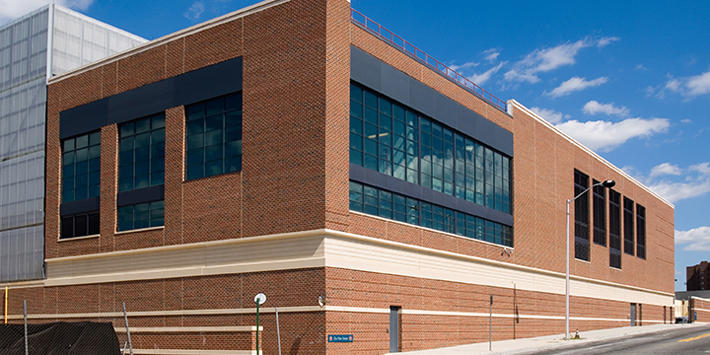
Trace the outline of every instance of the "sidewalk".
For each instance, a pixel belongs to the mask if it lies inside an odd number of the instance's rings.
[[[399,353],[396,354],[425,355],[452,355],[475,354],[523,354],[532,353],[571,346],[577,346],[597,342],[629,337],[642,334],[646,334],[681,328],[708,326],[707,323],[694,323],[692,324],[663,324],[634,327],[624,327],[580,332],[581,340],[564,340],[562,334],[530,338],[512,340],[496,341],[492,342],[492,351],[489,353],[489,344],[486,342],[434,349]]]

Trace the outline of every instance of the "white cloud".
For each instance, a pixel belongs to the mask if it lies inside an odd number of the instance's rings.
[[[484,60],[485,59],[490,62],[494,62],[498,57],[500,53],[499,49],[495,48],[492,48],[485,50],[482,52],[484,56]]]
[[[635,68],[637,70],[643,71],[647,71],[649,69],[642,64],[638,64]]]
[[[691,171],[697,172],[701,174],[706,175],[710,177],[710,162],[706,162],[702,163],[690,166],[689,169]]]
[[[198,20],[205,10],[205,8],[204,3],[200,1],[195,1],[183,14],[183,16],[189,20],[193,21]]]
[[[550,71],[562,66],[574,64],[576,56],[580,49],[591,46],[591,42],[585,39],[570,43],[566,43],[550,48],[537,49],[527,55],[521,60],[514,64],[514,68],[509,71],[505,74],[505,78],[510,81],[526,81],[532,83],[539,81],[537,73]]]
[[[458,65],[454,64],[449,66],[449,68],[455,71],[458,71],[475,67],[479,65],[479,63],[475,62],[467,62],[460,65]]]
[[[667,162],[665,162],[655,166],[651,169],[650,177],[653,177],[665,175],[682,175],[682,170],[678,166]]]
[[[597,41],[597,47],[602,48],[608,45],[613,42],[619,41],[621,39],[618,37],[603,37]]]
[[[706,179],[695,180],[684,182],[678,182],[662,181],[651,185],[648,187],[671,202],[675,202],[686,199],[697,197],[703,195],[708,192],[710,192],[710,178],[704,178]]]
[[[692,123],[692,120],[690,119],[683,119],[682,118],[681,123],[687,124]]]
[[[625,106],[619,107],[615,106],[611,103],[607,104],[602,104],[595,100],[591,100],[584,105],[582,111],[590,115],[593,115],[601,113],[608,115],[623,116],[629,116],[629,111]]]
[[[580,50],[587,47],[596,46],[600,48],[604,47],[613,42],[620,40],[618,37],[605,37],[594,40],[590,38],[586,38],[573,42],[569,42],[552,47],[533,50],[522,59],[514,64],[512,69],[505,73],[504,77],[506,81],[519,82],[535,83],[539,81],[538,73],[547,72],[563,66],[571,65],[577,62],[575,58]]]
[[[478,85],[482,85],[487,81],[489,80],[492,75],[499,71],[504,64],[506,64],[506,62],[502,62],[497,65],[480,74],[474,74],[469,77],[469,79]]]
[[[553,97],[557,97],[564,96],[576,91],[580,91],[590,87],[595,87],[603,84],[607,82],[608,78],[604,77],[600,77],[592,80],[586,80],[585,78],[577,77],[573,77],[562,83],[557,87],[550,92],[546,92],[546,94]]]
[[[531,110],[549,122],[555,124],[560,122],[564,119],[567,119],[571,116],[551,109],[542,108],[538,107],[532,107]]]
[[[675,230],[675,243],[678,244],[685,245],[682,250],[689,251],[710,251],[710,226],[702,226],[685,231]]]
[[[37,9],[42,6],[49,4],[52,0],[0,0],[0,25],[4,24],[20,16]],[[57,0],[53,2],[71,9],[86,11],[93,2],[93,0]]]
[[[664,90],[667,90],[678,93],[683,96],[688,100],[703,95],[710,93],[710,69],[708,71],[695,76],[680,78],[676,78],[670,77],[666,82],[662,89],[653,89],[657,91],[656,96],[662,99]]]
[[[610,151],[629,140],[634,138],[650,136],[655,133],[663,132],[669,127],[669,123],[668,119],[662,118],[642,119],[644,118],[629,118],[619,122],[603,121],[604,120],[582,122],[575,120],[570,120],[555,126],[591,149],[598,151]]]

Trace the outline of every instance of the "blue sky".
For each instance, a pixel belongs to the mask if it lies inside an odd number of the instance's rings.
[[[398,0],[352,0],[352,6],[443,62],[448,64],[504,100],[513,98],[535,111],[674,203],[676,207],[676,289],[685,289],[685,267],[710,258],[710,215],[706,206],[710,204],[710,119],[707,115],[710,99],[710,1],[667,2],[663,1],[546,1],[542,2],[516,1],[497,2]],[[56,2],[146,38],[153,39],[256,2],[252,0],[185,0],[163,1],[109,0],[62,0]],[[46,0],[0,0],[0,23],[45,4]]]

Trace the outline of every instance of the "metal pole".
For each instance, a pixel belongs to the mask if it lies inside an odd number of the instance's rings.
[[[492,351],[492,309],[493,299],[493,295],[490,295],[489,312],[489,351]]]
[[[127,315],[126,306],[125,302],[123,302],[123,309],[125,325],[126,329],[127,337],[129,348],[129,355],[133,355],[133,351],[131,337],[128,321]]]
[[[23,304],[24,324],[24,339],[25,351],[25,355],[29,355],[28,342],[28,335],[27,314],[27,303],[26,298],[24,301],[23,299]]]
[[[564,339],[567,340],[569,339],[569,305],[570,273],[570,221],[570,208],[571,200],[567,200],[566,203],[566,282],[565,291],[566,289],[565,298],[566,305],[565,312],[565,334]]]
[[[256,306],[256,354],[259,355],[260,355],[259,348],[259,304],[260,304],[258,300],[257,299]]]
[[[4,299],[4,324],[7,324],[8,312],[8,286],[5,286]]]
[[[276,320],[277,331],[278,347],[278,354],[281,355],[281,345],[280,338],[279,321],[279,317],[278,308],[275,308]]]

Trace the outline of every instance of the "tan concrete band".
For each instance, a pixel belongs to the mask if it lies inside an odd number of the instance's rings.
[[[62,286],[86,284],[243,273],[305,268],[331,267],[488,286],[557,294],[564,294],[564,274],[557,272],[446,251],[331,230],[321,229],[308,231],[150,248],[46,259],[47,280],[28,283],[8,283],[10,288],[21,287]],[[646,304],[672,306],[675,294],[572,275],[571,280],[571,292],[573,296]]]
[[[181,310],[151,311],[135,311],[126,313],[129,318],[144,317],[208,316],[213,315],[231,315],[256,314],[256,308],[237,308],[235,309],[203,309]],[[74,319],[97,318],[123,318],[123,312],[96,312],[94,313],[74,313],[52,314],[28,314],[28,319]],[[291,307],[278,307],[279,313],[291,313],[314,312],[326,311],[325,309],[318,306],[295,306]],[[272,307],[260,307],[260,313],[264,314],[275,313],[276,308]],[[23,315],[18,314],[14,315],[8,315],[8,320],[18,320],[23,319]]]
[[[129,327],[131,334],[138,333],[222,333],[226,332],[230,333],[247,332],[256,332],[256,326],[197,326],[193,327]],[[126,328],[122,327],[114,327],[114,330],[118,333],[126,333]],[[259,326],[259,331],[263,331],[263,326]]]
[[[128,318],[145,317],[186,316],[221,315],[248,314],[256,314],[255,308],[243,308],[241,309],[212,309],[190,310],[153,311],[141,312],[127,312]],[[130,327],[131,333],[171,333],[194,332],[239,332],[256,331],[256,326],[213,326],[209,327]],[[324,307],[315,306],[279,307],[279,313],[324,312],[364,313],[383,314],[389,314],[391,310],[387,308],[379,308],[357,307],[325,305]],[[57,314],[28,314],[28,319],[61,319],[84,318],[122,318],[124,313],[118,312],[109,313],[79,313]],[[402,309],[402,315],[414,315],[470,317],[489,317],[489,313],[483,312],[470,312],[430,310]],[[564,316],[558,316],[527,314],[514,314],[494,313],[490,316],[497,318],[508,318],[554,320],[565,320]],[[621,318],[578,317],[572,315],[571,320],[590,321],[629,322],[629,319]],[[260,313],[274,313],[276,308],[260,308]],[[8,315],[9,320],[21,320],[24,315]],[[643,320],[643,322],[654,323],[663,323],[663,320]],[[125,332],[125,328],[115,328],[118,333]],[[263,332],[263,327],[259,328]]]
[[[257,355],[257,350],[201,350],[179,349],[133,349],[134,354],[168,355],[237,355]],[[263,354],[262,350],[259,354]]]

